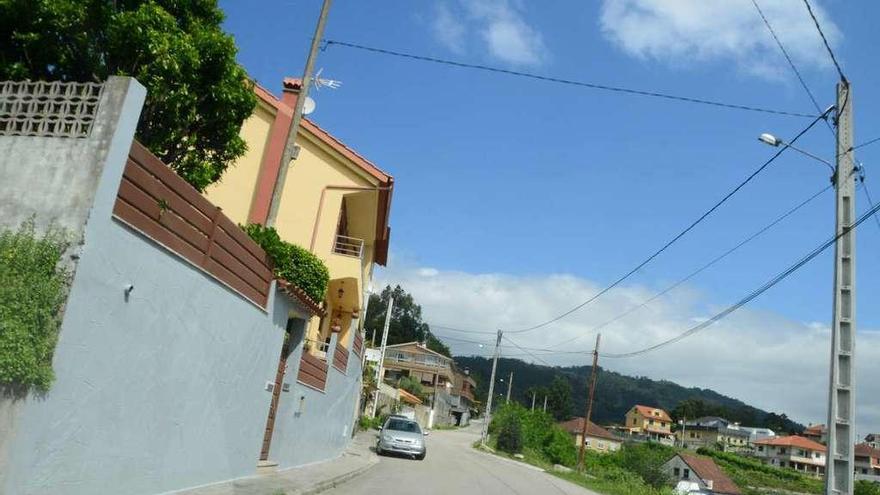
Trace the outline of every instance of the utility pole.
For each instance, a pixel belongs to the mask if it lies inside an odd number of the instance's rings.
[[[531,411],[534,411],[535,405],[536,395],[536,391],[533,390],[533,396],[531,404]]]
[[[503,332],[498,329],[497,334],[496,344],[493,357],[493,362],[488,393],[486,412],[485,414],[481,437],[481,445],[485,447],[487,440],[489,424],[491,420],[491,410],[492,406],[496,373],[500,344],[502,338]]]
[[[508,387],[506,397],[506,402],[509,403],[511,394],[513,377],[513,371],[511,371],[509,376]]]
[[[835,244],[834,292],[827,432],[827,446],[828,454],[826,464],[825,495],[854,494],[854,429],[855,386],[854,379],[855,316],[855,231],[851,229],[855,214],[855,170],[852,151],[853,141],[852,107],[853,101],[850,84],[842,78],[837,87],[837,117],[836,170],[834,178],[836,193],[836,222],[835,235],[839,236]]]
[[[544,399],[543,408],[543,412],[546,412],[547,410],[547,396],[545,395]]]
[[[383,329],[383,334],[381,344],[380,357],[379,364],[377,368],[376,382],[377,388],[374,398],[371,417],[375,417],[376,413],[379,390],[378,390],[384,370],[384,361],[386,349],[388,333],[394,302],[393,296],[389,296],[389,300],[387,308]]]
[[[585,447],[587,433],[592,411],[597,373],[598,354],[601,334],[597,334],[595,348],[593,352],[593,358],[589,385],[588,398],[586,412],[582,428],[582,432],[577,465],[578,471],[583,471],[584,467]]]
[[[315,61],[323,34],[332,0],[324,0],[314,34],[302,79],[300,93],[298,94],[279,169],[274,186],[266,222],[266,227],[273,227],[276,221],[281,198],[290,162],[296,158],[296,147],[295,142],[302,117],[303,107],[312,81]]]

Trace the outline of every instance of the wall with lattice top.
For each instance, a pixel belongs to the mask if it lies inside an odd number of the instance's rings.
[[[0,83],[0,136],[24,136],[78,138],[85,138],[89,136],[97,113],[99,102],[104,84],[90,83],[41,82],[22,81],[18,82],[5,81]]]

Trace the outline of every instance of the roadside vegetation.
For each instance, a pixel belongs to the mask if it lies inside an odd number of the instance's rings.
[[[52,359],[61,323],[61,315],[68,288],[69,273],[58,264],[68,245],[64,232],[50,228],[46,234],[37,234],[33,220],[25,222],[18,230],[5,230],[0,233],[0,386],[15,395],[21,395],[31,390],[47,392],[53,380]]]
[[[250,224],[243,227],[244,231],[258,244],[263,248],[272,262],[274,269],[274,274],[301,289],[313,300],[318,303],[323,302],[329,280],[329,271],[325,264],[316,256],[304,248],[282,240],[276,230],[271,227],[265,227],[259,224]]]

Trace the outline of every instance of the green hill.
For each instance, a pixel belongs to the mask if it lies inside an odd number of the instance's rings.
[[[638,404],[660,407],[670,412],[675,417],[680,414],[690,417],[709,415],[718,415],[747,426],[769,427],[779,432],[801,432],[804,426],[789,419],[784,415],[765,411],[708,389],[688,388],[669,381],[623,375],[600,367],[592,419],[599,424],[622,424],[625,414],[633,405]],[[576,415],[582,415],[587,393],[587,382],[590,371],[590,366],[554,367],[531,364],[517,359],[501,358],[498,363],[498,377],[507,377],[510,372],[514,372],[512,398],[528,407],[532,399],[528,391],[537,388],[549,386],[555,376],[562,376],[571,386]],[[491,369],[491,360],[480,357],[454,357],[459,369],[469,369],[478,384],[478,400],[485,401]],[[543,398],[539,395],[536,407],[541,407]]]

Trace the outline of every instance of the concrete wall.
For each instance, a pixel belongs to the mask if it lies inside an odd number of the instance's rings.
[[[361,386],[361,361],[357,354],[350,352],[347,370],[344,374],[331,365],[328,371],[327,382],[324,393],[295,381],[303,349],[301,340],[288,359],[288,371],[286,375],[291,382],[290,393],[282,392],[277,412],[275,427],[269,458],[278,464],[281,469],[332,459],[340,455],[349,443],[356,418],[355,411]],[[335,344],[337,335],[331,338],[331,350]]]
[[[77,179],[81,192],[57,200],[78,210],[66,217],[54,205],[49,190],[41,190],[30,204],[43,217],[59,214],[70,227],[87,218],[81,256],[71,289],[53,363],[56,379],[46,396],[0,401],[4,455],[0,455],[0,492],[17,495],[122,493],[152,494],[254,474],[271,396],[263,385],[274,378],[288,312],[271,306],[268,314],[170,252],[111,218],[112,208],[144,96],[143,88],[128,79],[121,96],[118,121],[101,146],[72,143],[69,153],[49,143],[33,147],[52,151],[21,157],[20,167],[32,170],[23,180],[48,175],[66,178],[71,174],[63,168],[81,166],[82,147],[101,149],[106,163],[89,165],[91,172]],[[90,196],[87,184],[93,184],[91,208],[84,208]],[[5,149],[20,150],[23,145],[4,143]],[[133,287],[127,298],[123,289]]]

